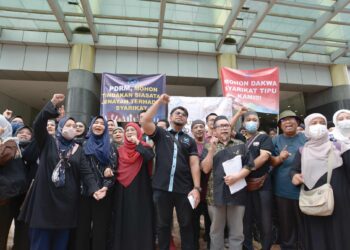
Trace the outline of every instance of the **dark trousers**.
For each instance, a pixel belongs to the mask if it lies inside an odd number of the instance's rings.
[[[103,250],[107,249],[108,242],[107,241],[109,234],[110,230],[110,226],[112,211],[112,202],[111,195],[109,192],[104,199],[97,201],[94,198],[81,196],[80,202],[78,224],[74,234],[73,245],[75,246],[74,250]]]
[[[198,250],[199,248],[200,225],[200,216],[202,215],[204,216],[205,230],[205,238],[207,242],[207,246],[210,246],[210,227],[211,223],[208,211],[208,207],[206,202],[205,201],[201,201],[198,206],[193,212],[193,217],[194,235],[194,239],[195,249]]]
[[[30,228],[30,249],[33,250],[66,250],[68,246],[69,235],[70,233],[70,229],[46,229],[34,228]]]
[[[24,199],[25,195],[21,195],[9,199],[5,201],[0,206],[0,250],[7,250],[7,242],[8,236],[12,221],[15,219],[15,224],[14,241],[13,250],[29,250],[29,237],[28,226],[23,222],[16,219],[19,213],[20,207]]]
[[[304,249],[303,232],[302,221],[302,217],[298,202],[298,200],[294,200],[285,198],[277,197],[276,195],[276,203],[278,214],[279,224],[280,238],[280,242],[281,250],[291,250]]]
[[[244,218],[244,238],[245,236],[244,245],[244,249],[253,250],[253,228],[255,222],[258,230],[259,230],[261,243],[263,250],[270,250],[272,243],[272,217],[271,213],[272,209],[272,194],[271,190],[260,190],[262,189],[250,192],[247,193],[247,203]]]
[[[154,202],[156,207],[157,215],[157,229],[159,249],[162,250],[169,250],[170,241],[171,233],[171,228],[173,217],[173,208],[175,207],[180,228],[181,244],[181,250],[194,250],[194,245],[193,228],[192,219],[193,211],[186,194],[181,194],[170,192],[158,190],[154,190],[153,197]]]

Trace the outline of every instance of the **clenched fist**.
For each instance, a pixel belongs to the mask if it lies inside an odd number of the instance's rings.
[[[51,100],[51,101],[55,107],[59,107],[57,106],[64,101],[65,97],[65,95],[63,94],[54,94]]]

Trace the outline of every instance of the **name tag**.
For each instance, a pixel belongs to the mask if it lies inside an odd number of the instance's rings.
[[[260,142],[253,142],[253,146],[259,146],[260,144]]]

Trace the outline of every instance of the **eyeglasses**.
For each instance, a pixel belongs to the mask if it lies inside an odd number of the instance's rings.
[[[223,124],[215,126],[215,128],[225,129],[230,128],[230,125],[228,124]]]
[[[173,113],[177,116],[181,116],[179,115],[186,117],[187,117],[186,113],[184,112],[177,111]]]

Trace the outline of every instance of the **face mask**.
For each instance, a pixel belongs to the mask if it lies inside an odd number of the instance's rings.
[[[319,124],[315,124],[317,125],[312,125],[309,127],[309,131],[311,138],[315,139],[319,139],[326,135],[328,133],[327,126],[325,125]]]
[[[71,127],[67,128],[65,126],[62,130],[62,136],[67,140],[71,140],[75,137],[76,133],[76,129]]]
[[[257,131],[258,127],[258,123],[254,121],[248,121],[250,122],[246,122],[245,125],[246,130],[250,133],[255,133]]]
[[[339,121],[338,122],[338,127],[341,129],[349,129],[350,127],[350,120],[346,119],[345,120]]]

